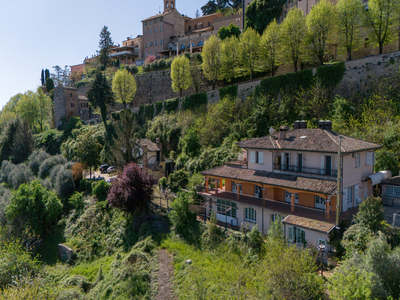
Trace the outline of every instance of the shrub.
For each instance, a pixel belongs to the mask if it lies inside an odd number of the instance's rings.
[[[83,193],[75,192],[69,199],[69,203],[74,209],[79,210],[83,209],[84,205],[84,195]]]
[[[269,96],[273,97],[277,96],[283,89],[286,92],[292,92],[296,91],[300,88],[306,89],[310,87],[314,81],[314,77],[311,69],[309,70],[305,70],[278,76],[271,77],[263,79],[260,84],[259,88],[257,90],[258,93],[262,93]]]
[[[139,71],[138,67],[134,65],[125,65],[125,69],[131,74],[134,75],[138,73]]]
[[[159,115],[161,114],[163,107],[163,103],[164,102],[160,101],[156,103],[156,114]]]
[[[61,169],[64,166],[62,165],[56,165],[51,169],[50,174],[48,178],[50,181],[52,188],[50,189],[53,189],[54,188],[58,173]]]
[[[153,186],[157,181],[144,170],[140,168],[134,163],[129,163],[124,169],[122,174],[118,178],[118,180],[114,181],[108,194],[107,199],[110,205],[130,214],[138,214],[147,212],[150,204],[153,193]]]
[[[0,286],[2,289],[11,284],[14,280],[23,276],[33,276],[40,271],[40,265],[36,258],[31,258],[30,254],[24,251],[19,241],[12,242],[8,241],[3,241],[0,245]]]
[[[322,66],[317,67],[316,76],[317,80],[321,83],[322,88],[327,89],[333,89],[342,81],[346,68],[345,69],[345,64],[344,62],[340,62],[335,64]]]
[[[29,165],[28,165],[34,175],[37,175],[39,171],[40,166],[46,159],[50,157],[50,155],[44,151],[42,150],[39,150],[35,151],[30,155],[28,159],[29,161]]]
[[[50,229],[50,225],[52,225],[57,221],[62,209],[62,204],[54,192],[48,190],[42,186],[38,180],[34,180],[30,184],[26,183],[21,185],[13,194],[11,198],[10,203],[6,211],[7,218],[11,220],[17,219],[17,218],[21,220],[28,231],[33,234],[40,235],[46,230]]]
[[[5,183],[9,183],[8,182],[9,175],[16,166],[10,161],[6,160],[4,160],[1,165],[1,172],[0,181]]]
[[[186,171],[182,169],[177,171],[176,171],[169,175],[168,181],[168,185],[172,192],[178,192],[180,188],[186,188],[188,184],[189,180],[189,173]]]
[[[79,186],[79,190],[87,195],[91,195],[92,193],[92,181],[88,180],[90,179],[83,178],[80,182]]]
[[[146,119],[152,120],[154,116],[154,105],[152,104],[150,104],[145,106],[145,115]]]
[[[166,100],[164,103],[164,108],[167,113],[169,113],[177,110],[179,106],[179,98],[175,98],[175,99]]]
[[[201,107],[205,105],[207,105],[208,102],[207,93],[205,92],[201,93],[195,94],[194,95],[186,96],[183,102],[182,108],[185,110],[194,110]]]
[[[107,197],[107,194],[111,186],[112,185],[103,180],[101,180],[101,181],[93,183],[92,188],[92,193],[97,197],[98,201],[105,201]]]
[[[161,177],[163,178],[159,179],[159,183],[158,181],[160,189],[165,190],[165,189],[167,186],[167,184],[168,182],[166,177]]]
[[[83,171],[85,168],[83,164],[79,162],[77,162],[73,165],[72,170],[73,179],[75,183],[75,185],[78,185],[83,178]]]
[[[224,87],[219,90],[219,98],[222,99],[228,96],[228,97],[232,98],[236,98],[238,94],[238,85],[234,85],[232,86]]]
[[[145,111],[145,107],[146,106],[142,105],[140,106],[139,107],[138,114],[140,120],[144,115]]]
[[[12,195],[10,190],[0,185],[0,222],[5,221],[5,213],[6,209],[10,202],[10,199]]]
[[[61,167],[57,174],[56,180],[54,186],[54,188],[58,196],[62,199],[67,199],[74,193],[75,189],[75,184],[73,178],[72,172],[64,167]]]
[[[42,164],[40,166],[38,174],[40,178],[44,179],[50,175],[50,172],[53,167],[60,164],[64,164],[68,161],[61,155],[57,155],[48,158],[44,160]]]
[[[37,149],[43,149],[48,153],[51,155],[56,155],[60,153],[61,143],[62,145],[63,132],[56,129],[51,129],[43,132],[34,136],[35,145]]]
[[[30,182],[33,178],[33,174],[31,170],[24,164],[19,164],[9,173],[8,180],[9,185],[15,190],[18,189],[18,188],[21,184]]]

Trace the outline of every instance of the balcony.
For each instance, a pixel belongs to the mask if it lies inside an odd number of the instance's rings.
[[[261,198],[256,198],[256,197],[228,192],[223,189],[216,189],[214,188],[210,189],[206,192],[204,186],[197,186],[197,194],[204,196],[212,196],[238,203],[246,204],[274,211],[288,215],[296,215],[302,217],[323,221],[334,224],[336,220],[336,212],[332,211],[328,214],[322,209],[307,207],[295,204],[294,207],[289,203],[281,201]],[[340,218],[343,220],[350,219],[358,210],[358,208],[352,208],[345,213],[341,213]]]
[[[326,169],[307,167],[303,166],[301,167],[294,165],[293,165],[274,164],[274,170],[285,172],[296,173],[294,174],[301,175],[308,175],[313,176],[317,175],[324,176],[337,176],[337,170],[333,169]]]
[[[117,52],[110,53],[111,58],[112,57],[127,56],[137,56],[139,55],[139,51],[137,48],[127,47],[122,47],[126,49],[118,48],[117,50],[113,49],[113,50]]]

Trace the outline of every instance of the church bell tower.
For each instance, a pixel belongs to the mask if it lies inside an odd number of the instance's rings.
[[[167,12],[172,11],[176,9],[175,4],[176,0],[164,0],[164,13]]]

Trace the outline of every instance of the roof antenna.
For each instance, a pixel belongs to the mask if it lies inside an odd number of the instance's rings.
[[[161,14],[161,9],[159,5],[159,14]]]

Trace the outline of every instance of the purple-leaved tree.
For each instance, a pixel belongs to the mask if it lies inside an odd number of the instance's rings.
[[[119,174],[117,178],[113,183],[107,197],[108,203],[113,207],[115,207],[129,214],[136,215],[144,214],[148,211],[153,193],[153,185],[157,183],[157,180],[151,176],[144,170],[134,163],[130,163],[124,167],[122,174]]]

